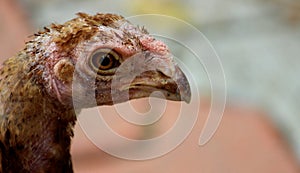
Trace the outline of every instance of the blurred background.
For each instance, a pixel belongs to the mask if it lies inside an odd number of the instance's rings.
[[[199,0],[121,0],[117,1],[99,0],[49,0],[45,1],[35,0],[0,0],[0,52],[1,62],[23,48],[27,37],[52,22],[62,23],[75,17],[75,13],[80,11],[92,14],[99,12],[117,13],[126,17],[148,13],[163,14],[173,16],[183,20],[197,27],[208,39],[212,44],[220,58],[224,69],[227,85],[227,103],[223,119],[217,132],[209,143],[201,147],[197,145],[199,136],[209,110],[210,92],[210,86],[207,77],[201,71],[197,75],[197,83],[203,97],[199,118],[193,131],[186,141],[175,150],[164,156],[154,160],[137,162],[118,159],[106,154],[93,145],[84,134],[78,125],[76,127],[75,138],[73,142],[72,151],[75,172],[113,172],[117,173],[130,172],[190,172],[217,173],[222,172],[239,173],[254,172],[258,173],[277,172],[293,173],[300,172],[299,166],[300,160],[300,82],[299,78],[300,72],[300,0],[213,0],[209,1]],[[108,116],[113,112],[108,108],[104,108],[108,119],[113,121],[115,128],[125,135],[133,138],[140,135],[140,128],[132,127]],[[156,127],[158,132],[169,128],[176,117],[172,116],[177,103],[170,103],[165,116]],[[166,30],[180,38],[181,27],[163,25],[158,23],[152,25],[161,25],[162,29]],[[188,63],[190,59],[183,52],[180,56],[182,60]],[[142,100],[135,103],[137,108],[147,105]],[[191,71],[198,73],[199,67],[191,65]],[[186,41],[195,42],[192,35],[187,37]]]

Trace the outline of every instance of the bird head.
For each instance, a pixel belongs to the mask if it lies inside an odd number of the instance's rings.
[[[153,37],[143,28],[135,26],[121,16],[112,14],[97,14],[92,16],[79,12],[78,17],[61,25],[53,24],[44,31],[37,34],[35,40],[32,44],[43,51],[37,51],[36,56],[41,52],[39,58],[40,63],[36,64],[34,69],[40,69],[41,80],[47,91],[52,97],[57,98],[63,105],[70,105],[75,102],[83,107],[91,107],[95,101],[97,105],[110,105],[123,102],[132,99],[148,97],[155,91],[160,91],[166,99],[171,100],[179,101],[183,100],[189,103],[191,95],[190,88],[187,78],[175,62],[167,46],[162,42]],[[90,101],[89,98],[94,98],[94,101]],[[33,49],[30,46],[26,50]]]

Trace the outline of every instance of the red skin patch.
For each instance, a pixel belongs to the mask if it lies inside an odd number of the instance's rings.
[[[156,40],[152,37],[148,36],[144,36],[140,41],[142,45],[145,49],[158,54],[160,55],[164,55],[168,53],[169,53],[168,47],[161,41],[157,40]]]

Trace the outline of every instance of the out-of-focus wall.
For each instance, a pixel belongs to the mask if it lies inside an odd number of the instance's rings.
[[[27,37],[30,33],[30,27],[27,19],[26,14],[20,6],[20,4],[19,4],[14,1],[6,1],[6,0],[0,2],[0,40],[1,38],[0,47],[0,58],[1,62],[5,59],[12,56],[16,54],[16,52],[23,48],[25,40],[27,40]],[[19,10],[16,14],[15,10]]]

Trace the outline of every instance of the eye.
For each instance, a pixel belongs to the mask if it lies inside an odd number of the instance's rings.
[[[114,51],[110,49],[103,48],[97,50],[91,55],[90,60],[90,66],[97,72],[102,71],[106,71],[112,69],[120,64],[119,62],[119,58],[120,58],[118,54]]]

